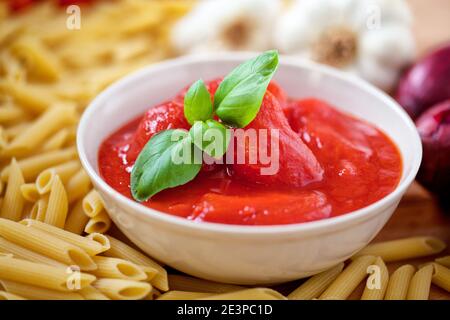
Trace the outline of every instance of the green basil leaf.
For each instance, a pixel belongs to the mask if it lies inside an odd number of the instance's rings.
[[[139,155],[133,167],[131,175],[131,190],[133,198],[139,201],[145,201],[157,193],[165,189],[174,187],[185,184],[195,178],[201,168],[202,162],[202,153],[194,145],[188,132],[179,128],[174,130],[165,130],[153,136],[147,143]]]
[[[214,97],[214,109],[221,120],[226,124],[233,126],[242,128],[249,124],[256,116],[259,110],[268,85],[274,74],[278,65],[278,52],[274,50],[266,52],[255,58],[245,62],[240,65],[224,78],[217,90]]]
[[[189,132],[190,135],[193,142],[197,147],[205,152],[209,155],[214,158],[219,158],[223,156],[226,152],[231,138],[231,134],[230,130],[221,123],[213,119],[209,119],[204,122],[202,121],[198,121],[194,123]]]
[[[184,114],[188,122],[193,125],[195,121],[205,121],[211,118],[213,113],[213,106],[211,100],[211,96],[204,83],[203,80],[198,80],[190,87],[185,96],[184,101]]]

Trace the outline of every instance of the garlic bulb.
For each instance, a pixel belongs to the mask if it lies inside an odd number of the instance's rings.
[[[180,53],[189,53],[215,51],[250,50],[259,51],[271,48],[273,27],[276,21],[281,5],[280,0],[202,0],[193,9],[193,10],[180,20],[174,27],[172,31],[172,43],[175,49]]]
[[[281,52],[295,55],[333,66],[358,75],[384,90],[391,90],[398,80],[400,70],[413,61],[415,54],[415,44],[411,29],[412,18],[408,6],[404,0],[298,0],[279,18],[276,28],[274,41]]]

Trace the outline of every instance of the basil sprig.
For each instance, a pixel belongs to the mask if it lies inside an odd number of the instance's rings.
[[[187,92],[184,99],[184,114],[187,120],[192,126],[189,132],[181,129],[164,130],[153,136],[144,147],[138,157],[133,167],[131,175],[131,191],[133,198],[139,201],[145,201],[162,190],[182,185],[194,179],[201,169],[203,153],[207,153],[211,157],[219,159],[226,153],[231,137],[229,127],[245,127],[255,118],[260,108],[265,93],[278,65],[278,52],[273,50],[264,53],[253,59],[247,61],[240,65],[223,79],[214,96],[214,105],[211,101],[211,97],[203,81],[199,80],[192,85]],[[214,113],[218,116],[220,122],[213,119]]]

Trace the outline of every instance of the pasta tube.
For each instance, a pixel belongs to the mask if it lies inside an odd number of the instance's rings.
[[[0,290],[0,301],[3,300],[26,300],[26,299],[17,295],[3,291]]]
[[[35,202],[39,200],[40,196],[40,195],[36,187],[36,184],[32,183],[25,183],[20,186],[20,190],[22,195],[25,200],[31,202]]]
[[[80,294],[87,300],[110,300],[109,298],[94,287],[90,285],[89,285],[79,291],[79,295]]]
[[[111,225],[111,221],[105,210],[103,210],[103,211],[95,216],[91,218],[90,218],[85,227],[84,231],[89,234],[94,233],[103,233],[107,232]]]
[[[85,215],[85,214],[82,207],[82,202],[80,199],[74,206],[70,212],[66,220],[65,227],[64,227],[66,230],[76,234],[82,234],[84,230],[89,219],[89,217]],[[67,195],[70,197],[70,194]]]
[[[448,268],[450,268],[450,256],[443,256],[445,257],[441,257],[434,260],[439,264],[444,266]]]
[[[436,263],[433,263],[434,271],[432,278],[432,283],[447,291],[448,292],[450,292],[450,269]]]
[[[373,273],[369,277],[362,295],[361,300],[383,300],[387,287],[389,279],[389,273],[387,268],[385,264],[381,258],[377,257],[374,264],[369,267],[373,267]]]
[[[69,132],[67,128],[63,128],[56,133],[44,143],[41,149],[42,152],[51,151],[57,150],[61,148],[62,148],[68,139],[69,135]]]
[[[20,190],[21,185],[23,185],[25,181],[20,168],[15,159],[13,157],[10,167],[10,173],[8,178],[8,182],[4,199],[3,199],[0,212],[0,217],[1,217],[16,221],[20,220],[22,214],[25,201]]]
[[[85,169],[81,169],[71,177],[68,181],[66,185],[67,195],[68,193],[68,199],[69,203],[73,203],[74,201],[78,200],[86,195],[89,191],[91,184],[89,177],[84,170]]]
[[[183,291],[187,291],[189,290],[197,292],[216,293],[225,293],[243,290],[246,288],[241,286],[236,285],[226,284],[205,280],[182,275],[172,274],[168,276],[170,290]]]
[[[211,293],[199,292],[180,291],[172,290],[174,291],[169,291],[163,294],[156,299],[159,300],[193,300],[198,299],[205,298],[212,295]]]
[[[52,186],[53,181],[55,176],[59,176],[62,182],[64,183],[73,175],[77,172],[80,167],[80,164],[78,160],[73,160],[68,162],[46,169],[40,173],[36,179],[36,187],[40,194],[44,194],[50,191]]]
[[[83,199],[83,209],[84,211],[87,216],[92,218],[101,213],[104,208],[103,200],[102,199],[98,192],[94,189],[86,195]]]
[[[386,292],[385,300],[405,300],[406,298],[410,282],[415,272],[415,268],[410,265],[405,265],[400,267],[394,272],[390,278]]]
[[[44,222],[55,226],[59,228],[64,228],[65,223],[68,211],[68,206],[67,195],[64,187],[59,177],[60,176],[55,176],[53,180],[51,191],[50,193]]]
[[[428,300],[429,296],[430,288],[431,283],[434,269],[433,265],[430,264],[423,267],[416,272],[413,276],[410,282],[407,295],[407,300]]]
[[[211,295],[198,299],[201,300],[287,300],[287,298],[282,295],[278,292],[274,290],[267,288],[251,288],[253,289],[248,289],[237,291],[225,293],[215,295]]]
[[[117,258],[105,257],[98,256],[93,258],[97,266],[96,270],[91,272],[99,278],[111,278],[131,280],[137,280],[135,281],[145,280],[147,277],[144,271],[138,266],[132,262]]]
[[[1,285],[10,293],[21,296],[27,299],[36,300],[84,300],[83,296],[76,292],[65,292],[29,285],[11,281],[4,280],[0,280]]]
[[[105,279],[100,279],[94,282],[93,286],[101,292],[108,297],[113,300],[137,300],[142,299],[148,295],[152,289],[151,285],[145,282],[141,282],[132,280],[117,279],[113,279],[103,278]]]

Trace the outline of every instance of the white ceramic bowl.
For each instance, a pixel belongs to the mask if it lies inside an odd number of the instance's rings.
[[[367,207],[341,216],[308,223],[272,226],[243,226],[195,222],[163,213],[143,206],[121,195],[104,182],[98,173],[97,152],[102,141],[121,126],[144,112],[151,106],[171,98],[188,84],[200,78],[209,79],[224,75],[243,61],[255,55],[240,53],[230,53],[211,56],[194,56],[177,59],[150,66],[128,76],[109,87],[92,102],[82,117],[78,131],[78,150],[83,165],[104,200],[110,216],[120,229],[137,245],[151,256],[183,272],[206,279],[239,284],[264,284],[282,282],[305,277],[322,271],[346,259],[369,243],[385,224],[394,211],[407,188],[413,180],[420,165],[422,149],[420,139],[413,123],[402,109],[391,98],[365,82],[327,67],[282,57],[275,78],[287,92],[289,96],[298,98],[313,96],[326,100],[348,112],[373,123],[389,135],[400,149],[404,164],[401,182],[393,192],[379,201]]]

